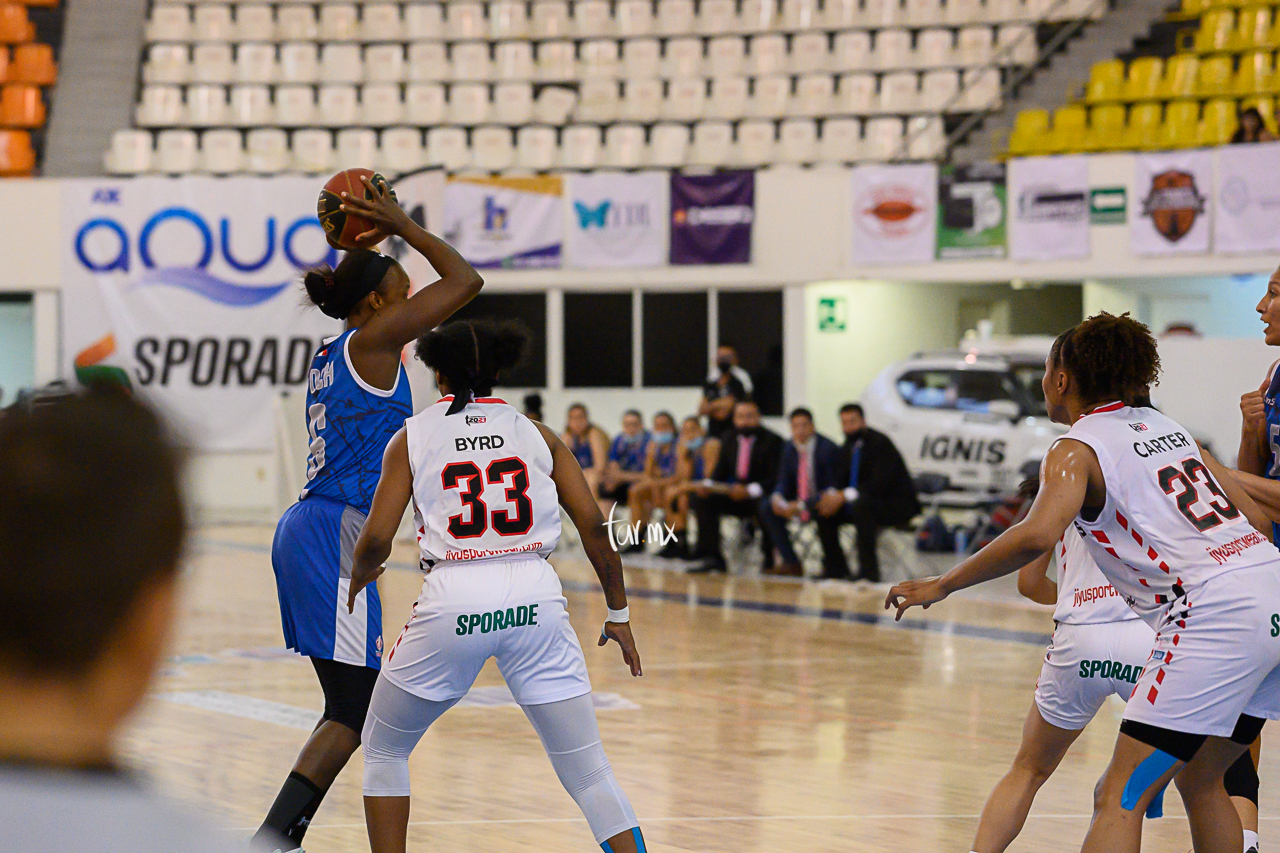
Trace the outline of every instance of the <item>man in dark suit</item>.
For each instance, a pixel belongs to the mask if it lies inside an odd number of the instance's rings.
[[[696,488],[693,503],[698,523],[698,545],[695,556],[705,562],[695,572],[723,572],[727,570],[721,547],[720,520],[722,515],[728,514],[742,518],[759,518],[762,498],[776,484],[778,467],[784,439],[760,424],[760,412],[754,401],[737,401],[733,411],[733,431],[724,434],[717,464],[710,477],[714,484],[711,488],[705,485]],[[772,543],[767,528],[762,530],[762,546],[766,568],[772,563]]]
[[[766,573],[801,577],[803,571],[790,540],[786,521],[794,517],[806,522],[815,517],[818,500],[825,491],[838,488],[837,479],[844,469],[840,461],[840,448],[828,438],[816,433],[811,412],[804,408],[796,408],[790,414],[792,437],[783,450],[777,482],[769,500],[762,505],[762,520],[782,558],[782,564]],[[834,563],[824,550],[824,576],[847,576],[848,571],[842,553]]]
[[[874,582],[880,581],[876,544],[880,528],[904,524],[921,512],[921,508],[914,485],[901,455],[888,436],[867,426],[861,405],[851,403],[840,407],[840,418],[845,440],[842,450],[841,468],[835,487],[825,492],[818,501],[819,531],[825,555],[839,556],[832,568],[838,569],[845,560],[838,541],[839,527],[844,524],[854,524],[857,536],[856,546],[859,564],[859,578]]]

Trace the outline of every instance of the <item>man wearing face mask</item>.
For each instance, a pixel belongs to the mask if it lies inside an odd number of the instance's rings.
[[[803,570],[790,541],[787,521],[795,517],[804,523],[815,517],[815,509],[821,494],[835,488],[843,470],[840,460],[840,450],[834,442],[816,432],[811,411],[805,408],[796,408],[790,414],[792,439],[784,448],[777,482],[762,515],[781,557],[781,564],[769,573],[790,576],[803,576]],[[824,577],[847,578],[848,570],[837,540],[835,551],[839,556],[828,557],[824,546]]]
[[[867,426],[861,405],[850,403],[840,407],[840,421],[845,438],[835,486],[825,491],[817,503],[818,525],[825,558],[830,560],[826,571],[837,576],[848,572],[845,557],[839,546],[839,527],[844,524],[854,524],[859,565],[858,578],[875,583],[880,581],[876,542],[881,528],[903,525],[920,512],[921,508],[914,485],[901,455],[888,436]]]
[[[708,417],[708,433],[711,437],[721,438],[733,429],[733,411],[736,403],[750,398],[753,388],[751,377],[738,363],[737,351],[732,346],[722,345],[717,348],[716,362],[704,385],[704,398],[699,407],[699,414]]]
[[[677,462],[675,424],[673,416],[669,412],[661,411],[654,415],[653,426],[646,452],[644,472],[641,478],[631,487],[628,498],[630,513],[629,520],[633,526],[639,520],[642,535],[646,530],[652,510],[660,504],[667,489],[676,482]],[[637,543],[627,550],[642,550],[642,545]]]
[[[773,543],[762,517],[767,502],[764,497],[777,481],[777,472],[783,445],[781,437],[761,425],[759,407],[748,399],[737,403],[733,411],[733,431],[723,436],[719,457],[709,479],[696,486],[693,505],[698,521],[698,547],[695,556],[705,562],[695,572],[724,572],[728,569],[721,549],[720,520],[723,514],[762,520],[761,541],[766,571],[773,564]]]

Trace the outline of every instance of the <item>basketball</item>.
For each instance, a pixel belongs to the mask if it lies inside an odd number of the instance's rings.
[[[380,174],[364,168],[351,168],[338,173],[326,182],[320,194],[317,205],[317,215],[331,243],[346,249],[356,248],[355,238],[375,227],[374,223],[363,217],[341,210],[343,192],[362,198],[372,198],[361,178],[369,178],[375,186],[391,195],[394,200],[395,195],[385,178]]]

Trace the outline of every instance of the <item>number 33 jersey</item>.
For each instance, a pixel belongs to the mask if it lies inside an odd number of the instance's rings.
[[[505,558],[521,553],[535,553],[545,557],[556,547],[561,531],[558,494],[552,475],[552,454],[541,432],[530,420],[499,398],[478,398],[454,415],[445,415],[453,399],[449,395],[406,421],[407,446],[412,474],[416,532],[425,568],[439,561],[462,561]]]
[[[1280,572],[1280,552],[1249,524],[1242,511],[1233,504],[1207,468],[1189,431],[1152,408],[1131,408],[1115,402],[1081,417],[1062,438],[1078,440],[1094,450],[1105,481],[1106,501],[1097,517],[1090,520],[1084,511],[1074,520],[1099,568],[1123,598],[1153,627],[1159,629],[1162,617],[1206,581],[1223,573],[1270,563]]]

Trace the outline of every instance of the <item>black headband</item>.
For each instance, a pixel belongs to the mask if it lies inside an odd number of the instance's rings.
[[[389,269],[396,262],[391,257],[380,253],[370,252],[373,256],[365,266],[356,285],[341,304],[328,302],[321,309],[326,315],[339,319],[345,319],[359,302],[379,286]]]

